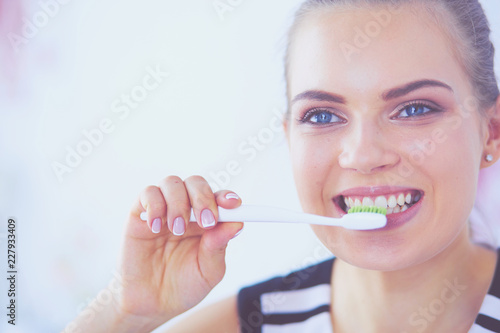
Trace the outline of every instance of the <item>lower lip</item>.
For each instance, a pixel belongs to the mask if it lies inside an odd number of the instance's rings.
[[[385,227],[378,229],[370,230],[366,231],[383,231],[392,230],[397,228],[409,222],[418,212],[422,204],[423,196],[419,201],[403,212],[392,214],[386,215],[387,223]],[[338,205],[336,205],[338,210],[340,211],[342,216],[346,214]]]
[[[410,221],[418,212],[422,205],[423,197],[420,200],[405,211],[400,213],[392,214],[387,215],[387,223],[385,227],[379,230],[391,230],[403,225]]]

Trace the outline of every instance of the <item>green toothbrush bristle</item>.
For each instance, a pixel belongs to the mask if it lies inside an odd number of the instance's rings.
[[[350,209],[349,208],[348,214],[355,213],[374,213],[386,215],[387,213],[387,209],[374,206],[357,206]]]

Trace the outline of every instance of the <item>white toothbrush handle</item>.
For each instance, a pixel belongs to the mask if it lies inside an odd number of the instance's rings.
[[[290,223],[303,223],[330,226],[341,226],[348,229],[361,230],[377,229],[386,225],[386,216],[381,214],[369,213],[360,213],[346,214],[341,218],[337,218],[321,216],[294,211],[282,208],[252,205],[243,205],[234,209],[225,209],[219,206],[219,222],[267,222]],[[192,211],[190,221],[195,222],[196,219]]]
[[[370,213],[353,213],[344,215],[342,218],[337,218],[321,216],[294,211],[286,209],[273,207],[252,205],[243,205],[234,209],[225,209],[218,206],[219,216],[218,222],[267,222],[290,223],[301,223],[330,226],[340,226],[347,229],[358,230],[368,230],[381,228],[385,226],[387,222],[386,216],[382,214]],[[191,211],[190,222],[197,222],[193,212]],[[141,214],[141,220],[146,220],[146,211]]]
[[[252,205],[241,205],[240,207],[233,209],[225,209],[218,206],[219,216],[218,222],[234,222],[238,221],[245,222],[298,222],[297,219],[299,215],[304,214],[281,208]],[[191,223],[197,221],[192,210],[190,219]]]

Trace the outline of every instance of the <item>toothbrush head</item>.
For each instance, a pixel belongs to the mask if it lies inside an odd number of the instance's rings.
[[[363,206],[358,206],[350,209],[347,214],[342,218],[346,220],[343,226],[348,229],[355,230],[369,230],[378,229],[386,226],[387,222],[386,214],[388,213],[386,208]]]
[[[348,214],[355,213],[375,213],[385,215],[387,214],[387,210],[388,209],[374,206],[357,206],[350,209],[349,208]]]

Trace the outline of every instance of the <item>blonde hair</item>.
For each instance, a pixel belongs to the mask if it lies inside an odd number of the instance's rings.
[[[340,6],[375,6],[386,5],[398,8],[403,5],[423,5],[436,18],[436,22],[451,39],[457,47],[454,51],[462,65],[465,73],[469,78],[479,105],[480,110],[486,110],[494,105],[499,95],[499,90],[494,68],[495,49],[490,39],[491,33],[488,20],[482,7],[478,0],[305,0],[297,11],[292,25],[289,31],[287,48],[285,56],[285,78],[288,86],[289,75],[288,71],[291,46],[294,36],[302,21],[312,13],[317,11]]]

